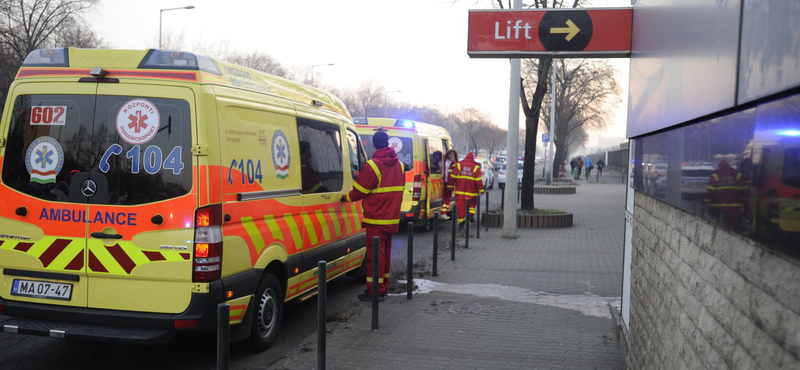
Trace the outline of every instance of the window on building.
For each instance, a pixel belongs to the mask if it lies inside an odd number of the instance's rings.
[[[636,190],[662,200],[732,231],[754,239],[763,244],[800,258],[800,249],[788,247],[800,245],[800,156],[800,94],[777,100],[763,103],[755,107],[690,125],[635,139],[634,173],[637,177],[633,183]]]
[[[300,146],[302,185],[302,192],[305,194],[341,191],[343,184],[343,165],[341,136],[339,126],[329,123],[302,118],[297,118]]]

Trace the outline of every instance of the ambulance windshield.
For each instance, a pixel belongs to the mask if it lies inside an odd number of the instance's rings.
[[[406,172],[413,169],[413,142],[411,138],[392,136],[390,134],[389,146],[394,148],[399,160],[404,163]],[[365,134],[360,134],[361,139],[367,155],[367,158],[371,158],[375,151],[375,149],[372,144],[372,139],[373,135]]]
[[[177,197],[188,193],[192,185],[191,139],[189,105],[186,101],[124,96],[61,95],[25,95],[15,98],[2,171],[2,180],[5,185],[21,192],[44,200],[79,203],[131,205],[148,203]]]

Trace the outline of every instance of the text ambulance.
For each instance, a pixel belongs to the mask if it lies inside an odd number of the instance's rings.
[[[373,118],[357,117],[353,119],[369,158],[374,150],[371,144],[372,137],[376,130],[386,130],[389,136],[389,146],[395,149],[399,160],[406,165],[406,183],[400,217],[402,225],[410,221],[417,226],[427,229],[432,227],[434,215],[439,212],[443,204],[444,190],[444,171],[446,171],[444,154],[449,149],[453,148],[452,140],[448,131],[442,127],[410,120],[387,118]]]
[[[351,271],[360,272],[365,253],[360,204],[338,201],[366,160],[348,111],[337,97],[314,88],[199,55],[173,51],[86,50],[70,48],[38,50],[28,56],[10,89],[0,128],[0,313],[10,317],[0,323],[2,332],[147,344],[168,342],[177,331],[215,331],[216,306],[224,301],[230,304],[231,338],[235,340],[249,338],[253,349],[266,350],[276,338],[285,300],[308,298],[315,294],[319,272],[332,279]],[[316,271],[319,260],[329,261],[325,272]]]

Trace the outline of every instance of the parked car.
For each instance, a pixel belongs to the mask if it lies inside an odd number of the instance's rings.
[[[481,172],[483,181],[484,189],[493,189],[495,180],[494,181],[494,176],[492,166],[489,160],[479,159],[478,162],[481,167]]]
[[[506,161],[500,160],[495,160],[492,164],[492,165],[494,171],[499,171],[502,166],[505,162]]]
[[[503,162],[503,164],[498,172],[498,177],[497,181],[500,189],[505,189],[507,164]],[[518,174],[517,179],[518,183],[522,183],[524,161],[518,161]]]

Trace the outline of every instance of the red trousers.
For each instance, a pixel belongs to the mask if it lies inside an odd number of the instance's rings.
[[[458,221],[459,223],[463,222],[466,218],[466,199],[470,199],[470,207],[469,212],[472,216],[476,213],[475,208],[479,199],[475,196],[471,196],[461,195],[456,194],[456,203],[458,210]]]
[[[448,186],[447,186],[444,191],[443,204],[441,211],[442,214],[445,214],[450,211],[450,206],[452,199],[452,195],[454,190],[455,189]]]
[[[368,225],[366,226],[367,246],[367,271],[366,294],[372,294],[373,276],[373,252],[373,238],[377,236],[379,239],[379,271],[378,294],[385,294],[388,290],[388,284],[390,275],[391,257],[391,241],[393,233],[386,233],[375,227]]]

